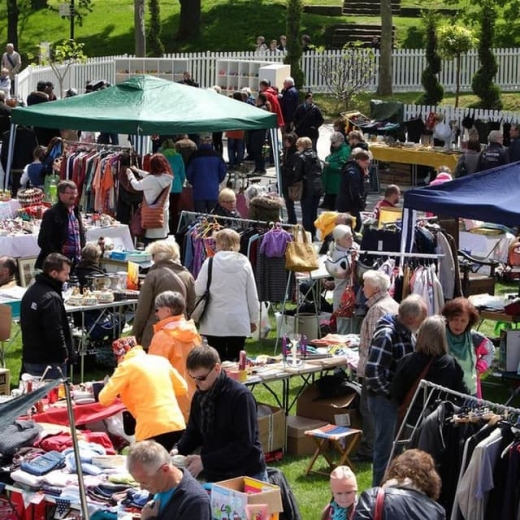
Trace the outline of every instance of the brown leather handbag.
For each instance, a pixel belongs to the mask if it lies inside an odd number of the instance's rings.
[[[319,262],[317,254],[312,244],[308,240],[305,230],[301,226],[297,225],[294,228],[294,241],[289,243],[287,246],[285,254],[286,260],[286,269],[290,271],[303,272],[309,272],[319,268]],[[299,238],[303,235],[303,239]]]
[[[151,229],[162,228],[164,225],[164,208],[168,195],[169,197],[170,186],[163,189],[157,198],[152,204],[148,204],[144,196],[141,206],[141,224],[143,229]]]

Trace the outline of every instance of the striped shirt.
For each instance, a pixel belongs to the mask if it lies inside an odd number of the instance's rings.
[[[81,249],[80,228],[78,220],[74,212],[73,208],[70,207],[68,215],[68,224],[66,240],[62,247],[62,254],[71,260],[74,264],[78,262],[81,256]]]

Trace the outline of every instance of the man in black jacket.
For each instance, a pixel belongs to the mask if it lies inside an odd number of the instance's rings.
[[[85,233],[79,209],[75,205],[78,194],[77,186],[73,181],[65,180],[57,185],[58,202],[44,213],[38,237],[38,244],[41,250],[34,267],[41,269],[44,259],[51,253],[60,253],[67,257],[75,267],[81,257],[81,251],[85,244]]]
[[[204,478],[212,483],[240,476],[249,476],[260,480],[267,481],[266,467],[261,445],[259,441],[256,408],[256,402],[249,389],[244,385],[228,377],[221,366],[219,354],[213,347],[203,345],[190,351],[186,363],[189,376],[195,380],[198,389],[195,393],[191,405],[189,420],[185,431],[177,447],[178,453],[186,456],[187,468],[194,477],[204,473]],[[200,455],[189,455],[200,447]]]
[[[67,363],[73,356],[73,347],[71,333],[62,297],[62,286],[69,278],[71,263],[69,259],[58,253],[52,253],[43,261],[43,273],[37,275],[34,284],[27,290],[22,299],[20,321],[23,347],[22,354],[23,371],[35,376],[42,376],[48,365],[52,368],[46,373],[46,378],[55,379],[66,375]]]
[[[480,154],[476,171],[480,172],[501,166],[509,163],[508,149],[503,146],[503,133],[499,130],[492,130],[488,136],[488,145]]]
[[[164,447],[154,441],[141,441],[132,445],[128,453],[127,462],[128,471],[144,490],[154,494],[153,500],[145,505],[141,513],[141,520],[165,520],[169,519],[184,520],[212,520],[209,496],[199,483],[195,480],[187,470],[181,470],[172,464],[168,453]]]
[[[312,142],[312,149],[317,152],[317,143],[319,136],[319,127],[323,124],[324,120],[323,116],[320,110],[314,102],[312,93],[307,93],[302,104],[298,106],[294,115],[294,132],[300,137],[309,137]]]

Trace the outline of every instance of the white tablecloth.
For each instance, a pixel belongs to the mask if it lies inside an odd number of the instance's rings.
[[[16,217],[17,210],[21,208],[20,202],[16,199],[12,199],[4,202],[0,202],[0,219],[5,219],[12,218]]]
[[[495,260],[506,264],[508,255],[508,248],[514,236],[509,233],[491,236],[461,231],[459,233],[459,248],[472,256],[489,260]]]
[[[0,237],[0,250],[2,255],[7,255],[17,258],[34,257],[38,255],[40,251],[37,241],[37,234],[25,234],[27,235],[5,236]],[[109,237],[114,243],[116,250],[135,250],[128,225],[122,225],[98,228],[91,228],[87,230],[87,241],[96,242],[101,237]]]

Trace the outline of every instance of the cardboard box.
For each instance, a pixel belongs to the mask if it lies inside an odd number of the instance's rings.
[[[362,429],[361,419],[359,413],[355,408],[354,401],[358,394],[355,390],[344,396],[324,399],[320,397],[316,385],[310,385],[297,400],[297,407],[296,412],[297,416],[309,418],[324,421],[331,424],[335,424],[335,415],[348,413],[350,417],[350,424],[352,428],[358,429]]]
[[[262,417],[258,417],[258,423],[259,437],[264,453],[268,453],[285,448],[286,432],[286,419],[284,411],[282,409],[269,405],[259,403],[258,407],[268,407],[272,413]]]
[[[501,370],[508,372],[518,372],[518,368],[520,363],[520,330],[512,330],[506,331],[501,331],[499,349],[499,366]]]
[[[280,491],[279,487],[247,477],[238,477],[236,478],[219,482],[213,484],[211,494],[211,503],[212,515],[215,520],[222,520],[247,519],[247,505],[254,505],[263,504],[267,506],[267,510],[268,518],[276,518],[278,513],[283,511]]]
[[[304,434],[305,431],[326,426],[327,422],[296,416],[287,416],[287,453],[291,455],[300,456],[309,456],[315,453],[316,448],[316,444],[312,438]]]
[[[0,395],[10,395],[11,392],[10,387],[10,373],[9,369],[4,368],[0,368]]]

